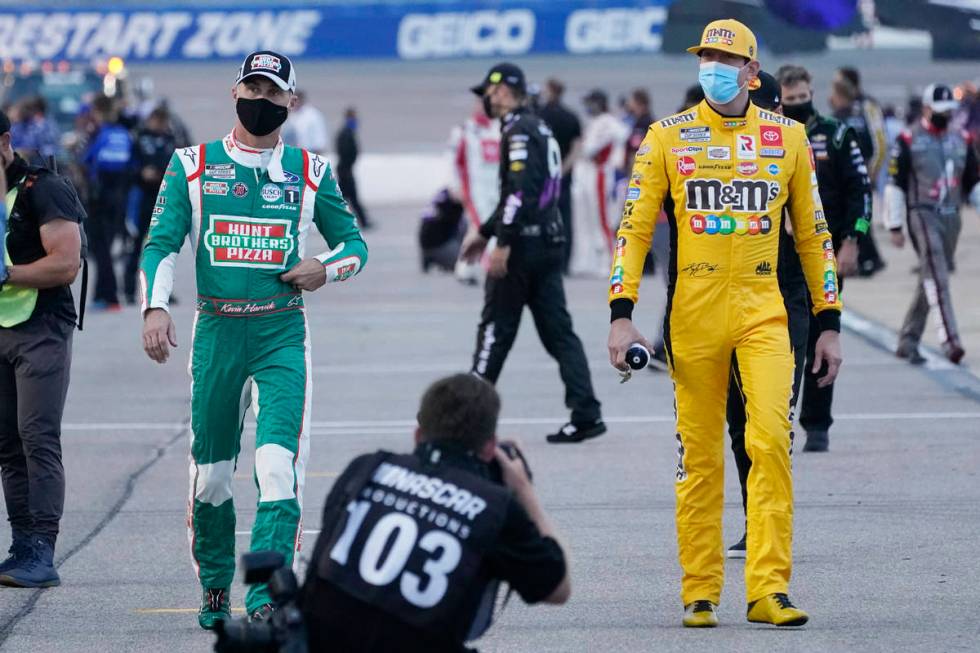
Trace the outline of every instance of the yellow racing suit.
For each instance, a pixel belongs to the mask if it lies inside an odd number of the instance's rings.
[[[744,117],[723,117],[704,102],[697,107],[653,123],[636,156],[616,245],[609,295],[612,318],[630,317],[660,209],[668,213],[671,246],[665,338],[676,397],[676,435],[679,451],[676,479],[676,519],[684,605],[703,598],[718,604],[723,582],[722,524],[725,408],[733,356],[737,356],[747,415],[745,446],[753,465],[748,480],[746,585],[748,602],[788,589],[791,567],[793,501],[789,412],[794,360],[788,335],[787,316],[777,280],[778,243],[786,208],[820,328],[839,330],[840,310],[833,245],[819,197],[812,152],[803,125],[750,104]]]

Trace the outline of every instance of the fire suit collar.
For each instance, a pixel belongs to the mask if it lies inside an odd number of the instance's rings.
[[[733,130],[742,128],[751,120],[756,116],[757,107],[749,101],[746,112],[741,115],[731,116],[726,116],[719,113],[704,99],[698,106],[698,117],[706,122],[709,126],[722,130]]]
[[[262,168],[261,158],[262,151],[251,148],[238,142],[232,130],[222,141],[226,153],[232,160],[241,165],[252,168]],[[271,180],[277,182],[285,182],[286,178],[282,166],[282,159],[284,144],[281,137],[273,149],[267,171]]]
[[[509,125],[514,122],[518,119],[527,111],[525,107],[518,107],[511,112],[504,116],[502,120],[504,126]]]
[[[821,115],[818,110],[814,110],[807,122],[805,126],[807,134],[808,134],[820,123]]]

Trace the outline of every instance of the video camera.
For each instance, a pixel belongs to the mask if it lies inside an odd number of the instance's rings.
[[[216,629],[217,639],[214,650],[219,653],[308,653],[307,639],[301,611],[298,604],[299,585],[293,570],[286,566],[284,555],[274,551],[264,551],[244,554],[242,558],[246,585],[266,583],[275,608],[267,622],[251,622],[248,617],[218,622]]]

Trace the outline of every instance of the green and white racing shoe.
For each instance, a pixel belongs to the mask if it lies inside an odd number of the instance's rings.
[[[208,630],[214,630],[218,621],[229,619],[231,617],[230,594],[230,588],[207,588],[203,590],[202,604],[198,616],[199,623],[202,628]]]

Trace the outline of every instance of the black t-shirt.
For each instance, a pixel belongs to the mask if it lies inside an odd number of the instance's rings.
[[[31,263],[47,255],[40,236],[40,227],[60,218],[81,224],[86,214],[71,182],[65,177],[43,168],[31,167],[17,155],[6,171],[9,188],[19,187],[16,200],[8,218],[6,245],[10,259],[14,265]],[[34,314],[49,313],[73,323],[76,318],[74,299],[68,285],[39,290]]]
[[[467,650],[459,633],[466,634],[473,624],[485,620],[493,606],[497,582],[504,581],[528,603],[538,602],[548,597],[560,584],[566,573],[564,554],[556,541],[549,537],[543,537],[524,509],[509,492],[505,492],[501,523],[490,541],[469,543],[483,549],[478,570],[466,589],[462,599],[450,606],[437,606],[432,609],[448,609],[447,620],[457,625],[457,634],[447,631],[437,633],[408,623],[392,611],[353,596],[336,585],[323,579],[317,571],[319,558],[331,554],[325,549],[337,525],[326,520],[346,519],[350,509],[345,506],[352,495],[361,497],[364,484],[356,479],[379,466],[378,454],[360,457],[351,463],[335,484],[327,500],[324,512],[325,519],[304,590],[304,607],[310,639],[310,650],[336,650],[351,653],[385,653],[392,650],[401,653],[455,653]],[[442,561],[444,553],[434,550],[431,560]],[[455,481],[460,488],[466,481],[456,470]],[[398,592],[399,583],[393,580],[388,586],[390,592]],[[438,471],[425,470],[435,475]]]
[[[562,159],[567,158],[573,142],[582,136],[581,124],[575,114],[560,103],[554,102],[545,105],[539,109],[538,114],[551,129],[558,143]]]

